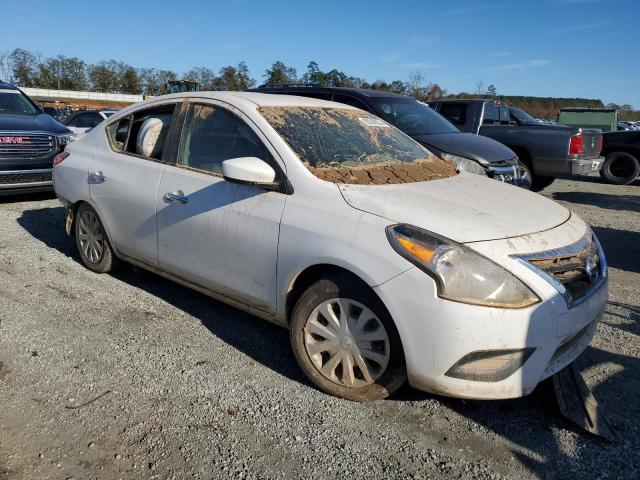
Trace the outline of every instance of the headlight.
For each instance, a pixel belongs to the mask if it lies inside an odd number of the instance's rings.
[[[536,303],[541,300],[520,280],[505,269],[463,245],[407,224],[401,224],[387,227],[387,236],[394,250],[433,278],[437,284],[438,296],[453,301],[486,306],[509,308],[522,308]]]
[[[75,140],[75,135],[74,133],[70,133],[68,134],[62,134],[57,136],[58,144],[58,145],[63,146]]]
[[[453,162],[458,170],[479,175],[485,176],[487,175],[485,169],[475,161],[462,157],[455,155],[447,153],[443,153],[442,157],[444,160]]]

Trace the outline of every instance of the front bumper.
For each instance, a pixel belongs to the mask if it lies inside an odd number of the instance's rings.
[[[38,169],[27,169],[5,170],[0,170],[0,196],[7,195],[12,195],[18,193],[49,191],[53,190],[52,176],[53,168],[40,168]]]
[[[437,297],[434,283],[425,273],[414,267],[406,272],[376,287],[375,291],[386,305],[395,321],[403,344],[409,382],[415,388],[447,396],[478,399],[500,399],[520,397],[529,394],[541,380],[552,375],[573,361],[586,347],[594,335],[597,322],[605,307],[608,295],[608,284],[605,280],[583,303],[569,310],[563,298],[558,292],[525,309],[503,309],[477,306],[449,301]],[[492,350],[518,350],[533,347],[533,352],[523,365],[505,379],[498,381],[465,380],[444,374],[461,359],[473,352]]]

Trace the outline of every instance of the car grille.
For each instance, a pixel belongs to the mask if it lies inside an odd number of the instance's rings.
[[[0,185],[9,185],[37,183],[48,182],[52,181],[52,171],[36,171],[32,172],[26,171],[21,171],[19,172],[0,172]]]
[[[0,132],[0,159],[32,159],[48,157],[52,155],[56,148],[56,140],[53,135],[43,134],[31,134],[16,132]]]
[[[575,305],[585,298],[600,285],[606,276],[606,264],[602,251],[593,235],[589,233],[585,238],[573,245],[560,249],[519,257],[537,270],[543,272],[544,276],[563,294],[570,307]]]

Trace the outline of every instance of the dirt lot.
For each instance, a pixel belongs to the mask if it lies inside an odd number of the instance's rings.
[[[55,199],[35,197],[0,201],[0,479],[37,478],[67,479],[104,478],[511,478],[640,478],[640,184],[619,188],[588,179],[583,181],[560,180],[542,193],[565,204],[592,224],[608,255],[611,279],[610,302],[593,344],[579,360],[606,413],[623,437],[623,444],[612,444],[581,432],[559,416],[547,383],[527,398],[496,402],[465,401],[432,396],[406,387],[386,401],[360,405],[330,397],[313,388],[301,374],[291,354],[286,331],[148,273],[136,273],[129,267],[114,275],[95,275],[80,265],[73,245],[63,232],[63,210]]]

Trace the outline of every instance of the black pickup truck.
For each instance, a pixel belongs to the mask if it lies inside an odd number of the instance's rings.
[[[629,184],[636,180],[640,174],[640,131],[629,130],[625,131],[605,132],[603,135],[603,146],[602,155],[606,158],[600,172],[603,179],[610,183],[621,185]]]
[[[10,84],[0,83],[0,196],[25,192],[48,191],[52,190],[52,166],[53,158],[72,138],[72,132],[43,111],[26,95],[18,88]]]
[[[602,144],[602,132],[598,129],[589,129],[559,125],[547,125],[522,121],[511,115],[508,105],[499,101],[487,99],[457,99],[431,102],[432,107],[455,125],[462,131],[490,137],[509,147],[517,154],[521,164],[521,169],[528,169],[532,177],[532,190],[539,190],[551,184],[556,176],[565,175],[585,175],[599,170],[602,163],[600,155]]]

